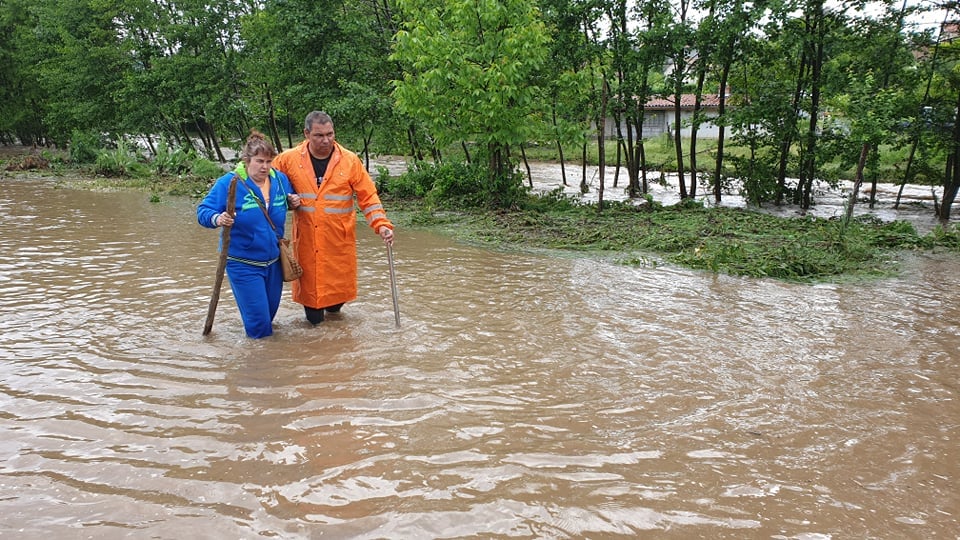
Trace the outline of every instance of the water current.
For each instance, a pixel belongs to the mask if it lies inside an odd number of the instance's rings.
[[[904,255],[899,277],[866,283],[803,285],[709,274],[663,265],[624,267],[610,257],[488,250],[424,231],[399,229],[395,251],[401,325],[395,326],[386,250],[368,229],[359,230],[360,298],[313,328],[286,293],[271,339],[246,339],[228,286],[224,287],[211,335],[201,336],[214,278],[217,233],[195,224],[194,201],[184,198],[151,203],[146,193],[62,189],[53,179],[0,177],[0,537],[22,539],[123,538],[202,539],[291,538],[411,539],[458,538],[735,538],[739,539],[960,538],[960,259],[936,253]]]

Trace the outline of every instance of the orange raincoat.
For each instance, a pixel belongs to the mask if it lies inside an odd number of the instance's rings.
[[[384,225],[393,230],[393,225],[387,218],[373,182],[358,156],[336,143],[322,182],[318,188],[306,141],[274,158],[273,168],[285,173],[301,198],[301,205],[294,213],[292,234],[297,257],[304,270],[303,276],[292,283],[292,296],[294,301],[307,307],[319,309],[354,300],[357,296],[356,201],[369,226],[376,232]]]

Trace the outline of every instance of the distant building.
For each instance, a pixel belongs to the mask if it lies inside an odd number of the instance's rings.
[[[941,24],[939,41],[953,41],[958,37],[960,37],[960,22],[956,21],[946,21]]]
[[[675,128],[674,124],[675,102],[673,95],[666,98],[655,98],[648,100],[644,107],[643,138],[657,137],[663,134],[673,135]],[[698,129],[698,137],[705,138],[718,138],[720,129],[708,119],[719,115],[720,98],[719,94],[706,94],[701,97],[700,109],[702,113],[708,120],[701,123]],[[689,136],[694,109],[695,94],[682,94],[680,103],[681,115],[681,136]],[[607,118],[604,131],[606,139],[615,139],[617,135],[616,125],[613,118]],[[622,134],[626,134],[626,125],[622,120],[621,125]]]

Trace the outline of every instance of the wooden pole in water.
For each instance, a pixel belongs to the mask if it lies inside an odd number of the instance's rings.
[[[398,301],[398,296],[392,247],[390,244],[387,244],[387,254],[388,258],[391,287],[396,326],[400,328],[400,317]]]
[[[208,335],[212,328],[215,314],[218,303],[224,275],[230,241],[230,235],[232,226],[223,226],[221,236],[221,248],[216,272],[214,285],[203,332],[204,336]],[[232,218],[235,214],[235,209],[236,187],[238,175],[234,175],[229,186],[226,205],[226,211]]]

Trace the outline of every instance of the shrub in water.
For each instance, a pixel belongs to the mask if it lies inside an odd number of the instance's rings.
[[[72,134],[69,149],[69,157],[72,162],[78,164],[88,164],[97,162],[98,155],[104,146],[99,135],[95,133],[75,130]]]
[[[191,163],[196,157],[193,151],[186,151],[182,148],[171,149],[164,141],[160,141],[157,147],[156,154],[151,162],[154,173],[159,175],[170,174],[176,175],[189,171],[191,167]]]

